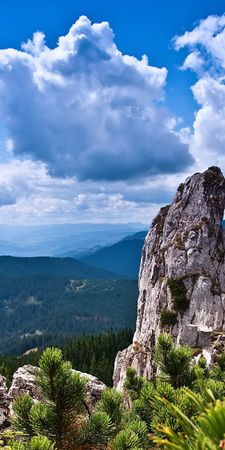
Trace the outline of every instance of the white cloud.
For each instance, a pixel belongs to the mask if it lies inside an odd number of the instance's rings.
[[[195,118],[193,126],[193,134],[189,137],[190,148],[195,158],[199,168],[206,167],[206,165],[220,165],[225,171],[225,15],[220,16],[210,16],[198,24],[193,30],[175,38],[175,47],[178,49],[187,47],[190,52],[181,68],[186,69],[190,68],[196,72],[198,80],[192,87],[194,97],[199,106]]]
[[[112,183],[101,183],[97,181],[79,181],[73,178],[58,178],[50,176],[47,171],[46,166],[42,163],[29,160],[21,161],[15,158],[5,163],[0,165],[0,203],[1,223],[42,223],[87,222],[120,222],[137,221],[149,224],[161,205],[170,201],[175,189],[180,181],[180,175],[157,176],[141,182],[128,184],[124,181],[119,181]]]
[[[77,180],[70,178],[65,179],[52,177],[48,174],[44,165],[38,162],[26,161],[22,162],[14,159],[14,161],[0,165],[0,197],[1,223],[42,223],[89,222],[114,222],[141,221],[146,223],[151,220],[153,212],[158,208],[154,205],[144,204],[140,206],[139,199],[131,199],[126,193],[125,187],[118,183],[113,187],[109,184],[105,186],[99,186],[99,183],[87,182],[78,182]],[[124,190],[124,194],[120,192]]]
[[[93,24],[85,17],[81,17],[72,27],[66,36],[60,37],[56,48],[51,49],[46,46],[44,33],[34,33],[33,39],[23,44],[21,51],[10,49],[0,50],[0,115],[8,133],[8,139],[15,156],[30,158],[44,162],[52,175],[60,177],[76,176],[79,180],[123,180],[163,173],[175,173],[184,169],[193,162],[187,147],[169,127],[173,120],[172,114],[163,106],[164,88],[166,83],[167,69],[150,66],[146,55],[140,60],[132,56],[123,55],[116,46],[113,40],[113,33],[107,22]]]
[[[51,49],[46,46],[44,33],[35,33],[32,39],[22,45],[21,50],[10,49],[0,50],[0,223],[100,222],[121,222],[136,221],[149,223],[161,205],[170,201],[174,191],[182,176],[180,172],[185,171],[193,161],[188,149],[187,132],[179,133],[175,130],[179,122],[164,106],[167,69],[150,66],[146,55],[139,60],[133,56],[123,55],[113,41],[113,33],[107,22],[92,25],[86,17],[81,17],[72,27],[66,35],[59,38],[57,47]]]
[[[188,55],[185,60],[181,68],[181,70],[191,69],[192,70],[198,73],[199,72],[200,72],[204,63],[203,59],[201,58],[200,53],[199,51],[194,51]]]

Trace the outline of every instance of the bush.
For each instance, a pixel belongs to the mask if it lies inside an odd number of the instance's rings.
[[[184,283],[183,278],[169,278],[168,281],[168,285],[171,291],[172,297],[173,297],[174,309],[179,312],[183,312],[184,311],[188,308],[189,304],[189,302],[187,298],[187,290]]]
[[[174,417],[176,417],[180,424],[182,431],[177,433],[170,427],[159,424],[159,428],[164,438],[156,438],[155,441],[158,445],[162,446],[164,450],[198,450],[217,450],[225,447],[225,407],[224,402],[216,401],[211,394],[211,402],[206,405],[197,395],[192,392],[188,394],[192,403],[198,406],[199,411],[197,415],[191,418],[190,418],[185,414],[180,406],[179,407],[171,405]]]
[[[139,396],[142,388],[144,384],[144,379],[141,377],[137,376],[136,371],[134,368],[130,367],[127,370],[126,375],[126,379],[124,385],[125,389],[128,391],[131,398],[133,400],[137,399]]]
[[[150,380],[137,375],[135,369],[129,367],[125,384],[126,392],[125,396],[127,409],[123,401],[123,396],[117,391],[109,388],[104,391],[94,410],[86,404],[86,381],[71,370],[71,364],[63,360],[62,351],[53,348],[46,349],[41,358],[36,374],[36,381],[43,401],[34,403],[28,394],[18,397],[13,403],[15,416],[13,423],[20,433],[14,434],[13,427],[10,435],[0,434],[0,445],[7,450],[92,450],[149,450],[153,444],[152,440],[169,450],[215,450],[225,447],[225,385],[224,358],[221,356],[216,367],[212,370],[207,368],[206,360],[202,357],[193,368],[193,351],[183,346],[176,346],[171,335],[163,333],[159,336],[154,352],[154,373]]]
[[[171,335],[167,334],[161,334],[158,339],[157,344],[155,350],[154,360],[156,365],[160,371],[159,377],[164,381],[168,381],[176,388],[184,386],[190,386],[193,380],[194,373],[191,367],[192,351],[188,347],[180,346],[176,347],[174,343]]]
[[[97,410],[106,413],[110,419],[112,424],[117,431],[119,429],[125,414],[122,395],[117,391],[113,389],[107,388],[102,394],[101,399],[98,403]]]
[[[177,320],[177,314],[174,312],[167,309],[166,309],[162,311],[160,321],[162,326],[172,326],[176,324]]]
[[[30,438],[34,435],[42,435],[54,442],[57,448],[64,449],[70,449],[73,442],[77,439],[80,425],[80,418],[85,411],[86,401],[86,380],[76,373],[72,373],[72,365],[68,362],[64,361],[61,350],[52,348],[48,348],[43,353],[39,362],[39,368],[36,373],[36,381],[44,402],[33,403],[31,397],[27,394],[17,397],[13,403],[13,408],[15,415],[14,426],[26,434]]]

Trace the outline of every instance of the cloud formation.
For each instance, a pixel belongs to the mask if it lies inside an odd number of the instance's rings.
[[[183,64],[182,69],[191,69],[197,73],[198,80],[192,87],[194,97],[199,106],[195,118],[193,126],[193,133],[190,137],[190,147],[193,154],[200,167],[213,164],[219,164],[225,171],[225,15],[220,16],[210,16],[201,22],[191,31],[187,31],[181,36],[177,36],[174,41],[176,49],[187,48],[189,53]]]
[[[191,165],[193,161],[186,144],[182,143],[171,127],[172,115],[163,105],[164,89],[166,83],[167,69],[149,66],[146,56],[139,60],[132,56],[124,55],[117,48],[113,40],[113,33],[107,22],[93,24],[85,17],[81,17],[72,27],[66,36],[59,37],[57,48],[50,49],[46,46],[44,33],[34,33],[33,39],[23,44],[21,50],[10,49],[0,50],[0,116],[7,130],[9,139],[15,156],[44,162],[50,174],[55,177],[76,177],[80,180],[92,180],[109,181],[126,180],[164,173],[176,173]]]
[[[113,222],[142,221],[148,223],[157,210],[158,195],[153,181],[142,192],[142,188],[134,184],[129,190],[125,182],[110,183],[101,185],[97,182],[79,182],[73,178],[56,178],[49,175],[44,164],[30,160],[22,161],[15,158],[11,161],[0,165],[0,199],[1,223],[42,223],[89,222]],[[142,195],[147,195],[148,191],[149,201]]]

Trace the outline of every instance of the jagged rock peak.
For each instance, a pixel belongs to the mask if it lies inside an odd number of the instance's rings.
[[[209,363],[212,359],[212,348],[213,332],[225,330],[224,320],[225,314],[225,240],[222,222],[225,205],[225,180],[220,169],[214,166],[201,173],[197,173],[186,179],[184,183],[180,184],[172,204],[161,209],[153,221],[143,248],[139,279],[139,293],[137,323],[132,345],[128,349],[118,353],[115,363],[114,382],[115,387],[122,388],[127,366],[132,366],[136,368],[138,373],[149,377],[152,373],[152,351],[156,339],[161,332],[171,332],[176,342],[195,347],[201,347]]]

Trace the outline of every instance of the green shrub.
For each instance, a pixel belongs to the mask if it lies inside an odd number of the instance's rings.
[[[130,430],[123,430],[117,435],[113,444],[112,447],[113,450],[143,450],[141,446],[141,443],[139,437],[136,433],[129,429]]]
[[[123,403],[123,399],[121,393],[113,389],[109,388],[103,391],[101,399],[98,403],[97,410],[106,413],[110,419],[117,432],[120,428],[125,412]]]
[[[176,347],[170,334],[161,334],[159,337],[155,348],[154,361],[156,365],[160,372],[159,374],[159,378],[164,381],[168,381],[176,388],[183,386],[189,386],[192,384],[193,378],[194,373],[192,367],[191,369],[192,352],[189,348],[184,346],[180,346]]]
[[[187,298],[187,290],[184,283],[183,278],[169,278],[168,281],[168,285],[171,291],[171,292],[173,299],[174,309],[179,312],[182,312],[186,310],[189,306],[189,302]]]
[[[159,430],[163,436],[163,438],[155,438],[155,443],[165,450],[217,450],[220,448],[224,448],[225,442],[225,404],[219,400],[216,401],[211,393],[211,401],[206,404],[204,400],[199,398],[197,394],[191,392],[188,394],[193,404],[198,405],[198,413],[196,416],[189,418],[183,411],[182,407],[173,405],[171,407],[174,416],[179,421],[182,432],[178,432],[170,427],[164,425],[158,424]]]
[[[141,377],[137,376],[136,371],[134,368],[130,367],[128,367],[126,373],[126,379],[124,385],[125,389],[127,390],[132,400],[134,400],[138,398],[140,394],[142,388],[144,384],[144,379]]]
[[[223,355],[219,355],[217,359],[218,366],[219,366],[222,371],[225,371],[225,354],[221,354]]]
[[[167,326],[165,325],[171,326],[175,325],[177,321],[177,314],[170,310],[166,309],[162,311],[160,321],[162,326]]]

